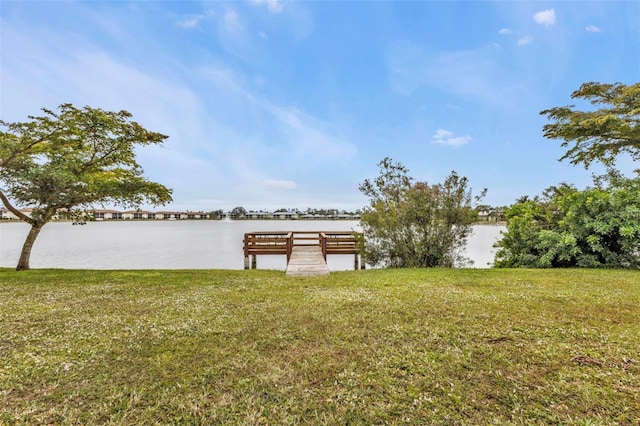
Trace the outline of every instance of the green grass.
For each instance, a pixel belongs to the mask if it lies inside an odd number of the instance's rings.
[[[327,277],[290,279],[275,271],[82,271],[38,270],[18,273],[0,269],[0,424],[492,424],[640,425],[640,273],[636,271],[587,270],[377,270],[333,273]]]

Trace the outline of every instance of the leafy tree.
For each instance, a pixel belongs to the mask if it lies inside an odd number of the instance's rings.
[[[539,261],[543,253],[540,247],[541,233],[550,227],[553,214],[553,208],[548,200],[541,200],[539,196],[532,199],[523,196],[513,205],[507,208],[505,213],[507,221],[507,231],[496,245],[499,249],[496,255],[495,267],[535,267],[539,265]]]
[[[69,104],[59,106],[59,113],[43,108],[44,116],[29,116],[30,121],[11,123],[0,121],[0,126],[4,129],[0,133],[0,199],[7,209],[31,226],[17,265],[18,270],[29,270],[29,260],[33,245],[41,229],[60,212],[81,224],[90,219],[94,204],[111,204],[134,208],[146,201],[155,205],[171,202],[171,190],[144,177],[142,168],[136,161],[135,147],[162,143],[168,136],[146,130],[131,119],[131,114],[125,111],[113,112],[87,107],[79,109]],[[31,216],[21,213],[19,207],[33,207]]]
[[[212,219],[221,219],[223,218],[225,214],[223,210],[221,209],[217,209],[219,210],[216,210],[209,212],[209,218]]]
[[[415,182],[407,175],[408,171],[404,166],[387,157],[379,163],[380,175],[372,181],[367,179],[359,187],[360,191],[370,199],[370,205],[364,208],[361,217],[364,241],[363,257],[370,264],[391,267],[450,267],[469,262],[461,253],[472,230],[471,226],[477,218],[477,213],[472,207],[472,195],[467,178],[459,176],[453,171],[442,184],[429,185],[425,182]]]
[[[234,208],[233,209],[230,214],[230,215],[232,219],[243,219],[247,216],[247,212],[244,207],[239,206]]]
[[[579,98],[588,101],[598,109],[590,111],[576,110],[574,105],[543,110],[540,114],[545,115],[553,122],[544,126],[544,137],[563,140],[562,146],[570,148],[560,160],[568,159],[571,164],[582,164],[587,168],[593,161],[598,161],[609,167],[613,166],[615,157],[622,153],[627,153],[635,160],[640,160],[640,83],[627,86],[619,83],[613,84],[603,84],[591,82],[584,84],[570,96],[574,99]]]
[[[640,267],[640,178],[623,178],[618,172],[610,171],[608,175],[596,178],[595,186],[579,192],[575,187],[565,184],[547,189],[542,198],[524,199],[507,209],[507,231],[496,245],[498,249],[495,265],[499,267],[600,267],[633,268]]]

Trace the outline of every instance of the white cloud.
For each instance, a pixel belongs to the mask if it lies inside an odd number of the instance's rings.
[[[534,39],[530,36],[526,36],[519,39],[518,38],[517,45],[520,46],[524,46],[530,44],[533,40]]]
[[[229,31],[233,32],[242,30],[242,26],[240,23],[239,18],[235,10],[230,9],[226,12],[224,16],[224,20],[225,28]]]
[[[503,28],[498,31],[498,34],[503,35],[507,35],[512,34],[512,30],[508,28]]]
[[[593,33],[599,33],[603,31],[602,29],[594,25],[589,25],[585,27],[585,31]]]
[[[261,182],[263,187],[269,189],[274,189],[291,190],[296,189],[297,185],[294,181],[288,180],[269,179],[265,179]]]
[[[204,17],[204,15],[196,15],[198,16],[194,16],[188,17],[183,19],[178,22],[178,25],[184,28],[191,29],[197,27],[200,22]]]
[[[455,137],[453,132],[446,130],[442,129],[438,129],[432,137],[431,143],[439,144],[454,147],[458,147],[467,143],[473,139],[468,135]]]
[[[556,24],[556,17],[554,9],[548,9],[535,13],[533,17],[534,21],[539,24],[546,26],[550,26]]]
[[[216,30],[217,42],[226,52],[247,63],[254,64],[262,61],[264,52],[259,49],[254,43],[253,31],[245,16],[231,6],[217,15],[216,24]]]
[[[280,13],[283,11],[283,7],[282,3],[278,0],[250,0],[250,4],[251,3],[255,5],[266,5],[267,8],[269,12],[274,13]]]

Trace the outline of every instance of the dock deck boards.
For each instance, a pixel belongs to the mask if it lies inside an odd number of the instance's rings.
[[[318,246],[295,246],[292,251],[290,259],[287,265],[286,274],[288,276],[309,276],[328,275],[330,272],[326,262],[324,259],[321,248]]]

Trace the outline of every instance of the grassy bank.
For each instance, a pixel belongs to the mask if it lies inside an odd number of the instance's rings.
[[[33,271],[19,273],[0,269],[0,423],[77,424],[369,424],[640,424],[640,272],[620,271],[560,270],[382,270],[332,273],[329,277],[290,279],[281,272],[259,271]]]

